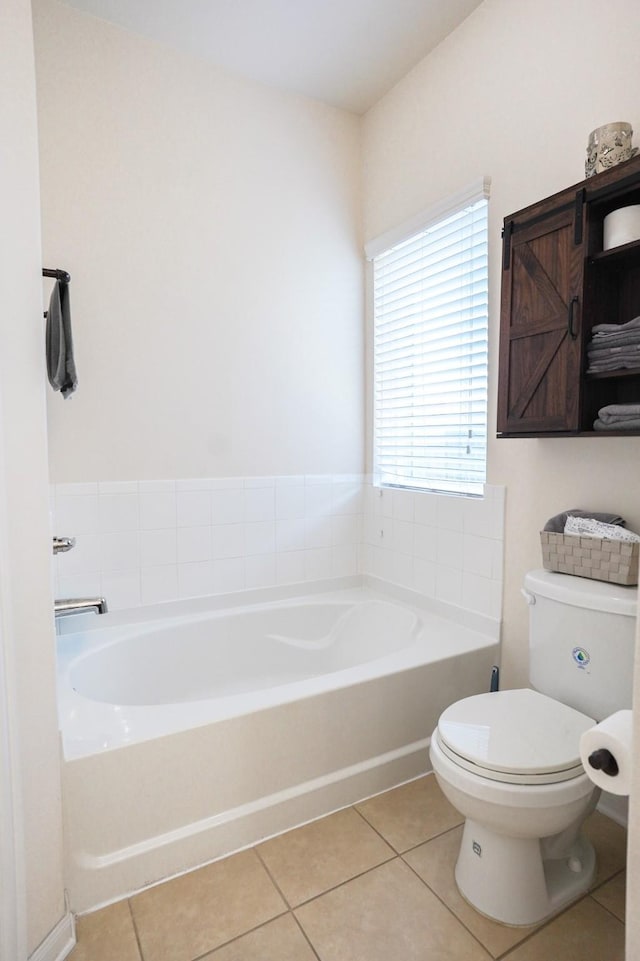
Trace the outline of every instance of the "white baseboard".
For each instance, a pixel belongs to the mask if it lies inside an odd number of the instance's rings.
[[[76,944],[74,915],[68,912],[58,923],[30,957],[28,961],[64,961]]]

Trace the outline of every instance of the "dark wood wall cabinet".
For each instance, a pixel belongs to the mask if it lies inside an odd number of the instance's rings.
[[[503,233],[503,250],[498,407],[498,437],[587,435],[591,436],[638,435],[640,431],[595,431],[593,425],[601,407],[611,404],[640,403],[640,367],[589,374],[587,351],[595,324],[623,324],[640,315],[640,240],[603,250],[603,220],[612,210],[640,202],[640,155],[505,218]]]

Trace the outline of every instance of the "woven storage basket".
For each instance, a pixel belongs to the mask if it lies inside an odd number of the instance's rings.
[[[545,569],[623,585],[634,585],[638,583],[640,543],[611,540],[542,531],[540,535],[543,555],[543,565]]]

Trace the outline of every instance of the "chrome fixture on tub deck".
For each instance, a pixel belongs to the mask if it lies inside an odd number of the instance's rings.
[[[104,614],[108,612],[107,600],[103,597],[95,597],[93,598],[82,598],[62,599],[54,601],[54,608],[55,616],[88,612],[93,611],[97,614]]]

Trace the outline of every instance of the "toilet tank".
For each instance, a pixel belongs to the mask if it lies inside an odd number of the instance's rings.
[[[529,604],[530,683],[533,688],[566,704],[599,721],[618,710],[631,707],[635,640],[635,619],[637,603],[637,588],[620,586],[565,574],[539,570],[525,575],[523,592]]]

